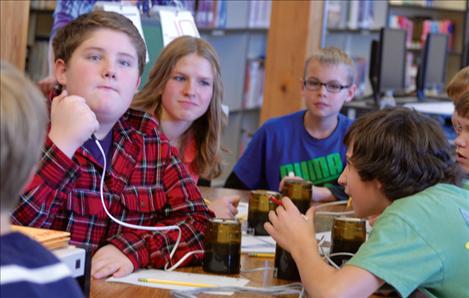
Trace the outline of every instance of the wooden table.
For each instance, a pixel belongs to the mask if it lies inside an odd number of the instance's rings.
[[[103,280],[92,280],[91,283],[90,297],[95,298],[110,298],[129,297],[133,298],[144,297],[155,297],[162,298],[171,297],[170,291],[161,289],[141,286],[137,286],[129,284],[107,282]],[[280,285],[290,283],[287,281],[273,278],[273,272],[269,270],[267,271],[262,271],[246,273],[241,273],[238,275],[232,275],[232,277],[241,277],[249,280],[248,286],[265,287],[275,285]],[[249,201],[249,191],[219,188],[200,187],[203,197],[208,200],[212,200],[222,196],[231,195],[239,195],[244,203]],[[263,258],[251,257],[244,254],[241,257],[241,269],[248,269],[264,267],[274,268],[274,262],[273,258]],[[318,231],[323,231],[330,228],[331,222],[329,218],[323,217],[318,217],[315,224]],[[202,273],[207,274],[203,271],[201,265],[197,267],[189,267],[178,269],[178,271],[194,273]],[[222,296],[203,294],[197,297],[229,297],[231,296]],[[248,295],[243,292],[242,297],[272,297],[270,296]],[[241,294],[235,294],[231,297],[241,297]],[[297,297],[292,295],[283,297]]]

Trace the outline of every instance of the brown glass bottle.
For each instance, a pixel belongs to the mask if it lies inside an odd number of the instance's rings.
[[[312,183],[308,181],[305,181],[289,179],[284,182],[282,191],[282,195],[289,197],[303,215],[309,208],[311,203],[312,193]],[[300,276],[294,260],[290,253],[286,251],[278,245],[276,244],[274,277],[294,281],[301,281]]]
[[[238,220],[220,219],[210,219],[204,243],[205,245],[205,253],[203,263],[203,270],[207,272],[227,274],[238,274],[240,270],[241,238],[241,224]]]
[[[248,233],[256,235],[268,235],[264,228],[264,224],[268,219],[268,214],[270,210],[274,210],[278,206],[270,200],[270,196],[280,200],[281,196],[280,193],[271,191],[263,190],[253,190],[249,201],[248,218]]]
[[[333,221],[331,232],[331,247],[330,254],[343,252],[352,253],[356,253],[361,245],[365,242],[366,238],[366,222],[364,219],[344,217],[336,217]],[[331,258],[337,266],[342,266],[345,262],[351,258],[351,256],[332,256]]]

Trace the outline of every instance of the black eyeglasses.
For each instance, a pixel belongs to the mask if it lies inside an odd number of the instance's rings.
[[[333,81],[328,82],[324,83],[316,79],[310,79],[302,81],[304,82],[304,87],[309,90],[311,91],[315,91],[319,89],[323,86],[325,86],[327,91],[331,92],[332,93],[339,93],[343,89],[349,88],[352,85],[341,85],[340,83]]]

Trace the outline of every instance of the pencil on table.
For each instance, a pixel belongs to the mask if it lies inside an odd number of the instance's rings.
[[[273,253],[248,253],[248,256],[252,257],[269,258],[274,258],[275,256],[275,254]]]
[[[163,284],[180,286],[191,287],[205,288],[208,287],[216,287],[216,285],[210,284],[197,283],[180,281],[166,280],[157,279],[151,278],[138,278],[138,282],[143,282],[157,284]]]

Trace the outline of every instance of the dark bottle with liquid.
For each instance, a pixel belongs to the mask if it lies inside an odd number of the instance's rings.
[[[284,181],[282,192],[282,195],[289,197],[299,210],[304,215],[311,205],[312,193],[312,183],[308,181],[305,181],[289,179]],[[276,245],[275,258],[275,264],[274,277],[294,281],[301,281],[300,276],[295,262],[291,254],[286,251],[278,245]]]
[[[333,221],[331,232],[331,249],[330,251],[331,255],[335,253],[350,253],[355,254],[366,239],[366,222],[364,219],[345,217],[336,217]],[[331,256],[332,261],[337,265],[341,266],[352,257],[351,256],[343,255],[336,256]]]
[[[204,243],[205,249],[205,253],[203,263],[203,270],[211,273],[234,274],[238,274],[240,270],[241,240],[241,223],[237,220],[221,219],[217,218],[215,219],[211,219],[206,234]]]
[[[264,224],[268,219],[268,214],[270,210],[274,210],[278,206],[269,199],[273,197],[280,200],[281,196],[280,193],[271,191],[263,190],[252,190],[249,202],[248,217],[248,233],[255,235],[268,235],[264,228]]]

